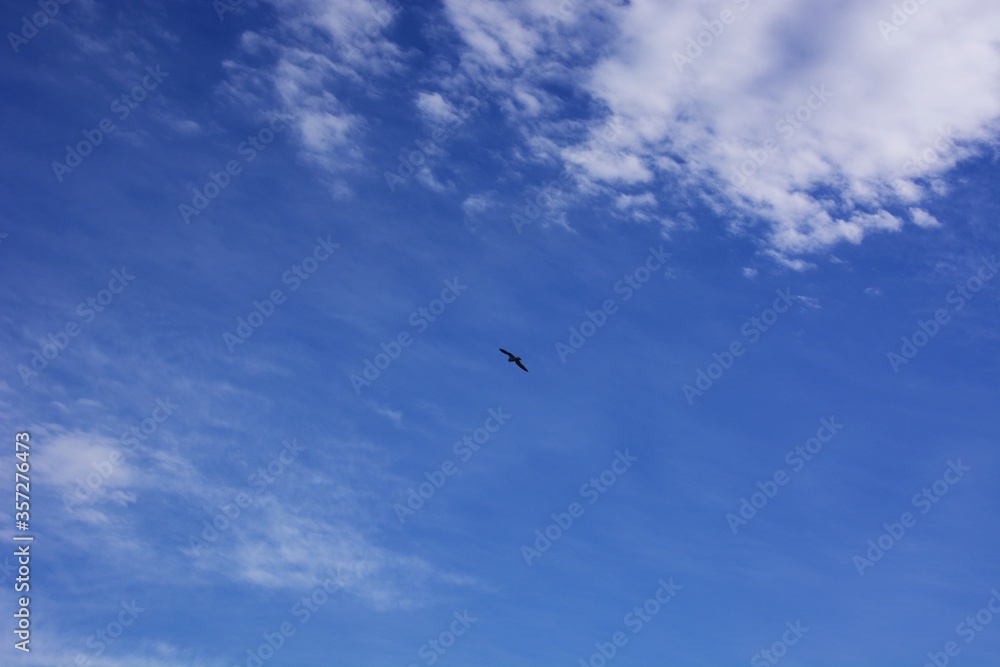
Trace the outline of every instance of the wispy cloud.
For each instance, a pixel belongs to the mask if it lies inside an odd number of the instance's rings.
[[[354,0],[333,5],[315,0],[273,0],[271,4],[278,15],[270,29],[244,33],[241,40],[242,57],[225,62],[229,78],[220,89],[239,102],[293,117],[298,137],[306,158],[333,173],[357,166],[363,157],[365,118],[342,100],[345,92],[368,86],[369,79],[398,72],[403,65],[404,53],[385,33],[403,10],[401,5],[381,0]],[[344,183],[334,182],[334,195],[341,199],[346,193]],[[258,62],[265,55],[273,64],[263,66]]]

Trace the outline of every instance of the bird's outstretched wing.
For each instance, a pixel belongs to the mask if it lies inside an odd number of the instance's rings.
[[[505,354],[512,358],[514,357],[514,355],[508,351],[503,349],[504,348],[499,348],[500,351]]]
[[[526,372],[528,372],[528,370],[518,358],[515,362],[518,367],[519,367]]]

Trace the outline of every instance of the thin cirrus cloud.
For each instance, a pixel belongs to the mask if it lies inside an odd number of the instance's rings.
[[[40,458],[38,470],[47,476],[71,511],[62,527],[61,538],[83,552],[96,536],[132,545],[143,552],[145,561],[156,560],[163,571],[179,567],[265,588],[289,590],[312,586],[332,572],[338,588],[377,609],[414,607],[426,584],[448,579],[420,559],[379,546],[355,527],[366,523],[365,512],[370,498],[354,489],[348,481],[298,469],[292,461],[272,485],[289,476],[301,487],[317,490],[291,503],[257,485],[224,481],[173,452],[149,451],[122,454],[114,441],[98,434],[37,426],[33,433],[48,438],[48,456]],[[153,551],[154,538],[132,518],[136,501],[146,504],[164,502],[179,507],[203,507],[181,521],[184,542],[175,539],[171,549]],[[370,461],[351,453],[356,448],[340,445],[343,458],[370,467]],[[132,570],[134,562],[125,557],[118,565],[119,572]],[[251,505],[236,505],[240,493],[251,499]],[[390,583],[404,580],[409,582],[405,587]]]
[[[265,108],[277,103],[276,113],[290,118],[304,155],[308,160],[330,171],[340,171],[346,165],[357,165],[363,157],[364,118],[343,101],[345,86],[370,88],[371,79],[398,72],[403,64],[404,52],[384,35],[402,9],[397,4],[380,0],[356,0],[333,4],[311,0],[275,0],[272,4],[279,17],[273,24],[258,31],[249,30],[241,36],[239,57],[226,61],[227,79],[220,89],[235,100]],[[262,56],[270,61],[269,65],[249,64]]]

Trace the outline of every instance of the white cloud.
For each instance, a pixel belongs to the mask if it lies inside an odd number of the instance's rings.
[[[654,194],[646,192],[640,195],[619,194],[615,202],[616,207],[621,210],[627,210],[638,207],[654,207],[658,204]]]
[[[190,119],[173,118],[168,121],[174,128],[178,132],[182,134],[192,135],[201,133],[205,130],[198,123]]]
[[[985,138],[987,125],[1000,113],[1000,96],[993,85],[1000,68],[993,37],[1000,28],[1000,14],[992,3],[974,1],[924,6],[891,44],[883,40],[875,25],[882,8],[859,2],[839,3],[834,13],[809,3],[789,1],[750,5],[742,12],[740,3],[725,5],[736,17],[717,37],[707,33],[706,46],[685,51],[688,37],[698,39],[706,18],[691,6],[667,5],[641,0],[619,14],[622,34],[617,52],[596,66],[589,87],[628,128],[616,143],[651,165],[659,153],[679,154],[701,180],[718,179],[720,193],[740,210],[767,220],[767,241],[780,253],[808,252],[844,240],[856,242],[873,230],[899,229],[898,220],[884,207],[916,193],[913,179],[942,171],[969,152],[953,145],[934,162],[916,164],[911,158],[947,124],[960,139]],[[955,24],[969,27],[969,41],[955,45]],[[675,64],[675,54],[694,56],[690,63]]]
[[[628,150],[609,150],[602,146],[590,145],[565,149],[562,154],[567,162],[581,169],[590,177],[599,181],[604,181],[614,184],[628,184],[647,183],[653,180],[653,173],[640,156]]]
[[[404,54],[397,45],[386,37],[386,30],[392,26],[403,7],[400,3],[377,0],[339,0],[335,3],[322,0],[269,0],[279,14],[279,22],[288,34],[293,34],[296,40],[314,52],[327,54],[341,66],[350,68],[356,76],[385,74],[399,69]],[[325,33],[330,39],[317,41],[311,37],[315,29]]]
[[[88,523],[109,523],[104,504],[109,501],[117,506],[135,502],[134,490],[142,473],[129,462],[130,453],[121,441],[102,435],[80,431],[68,431],[53,424],[36,430],[35,436],[46,439],[44,453],[35,457],[33,465],[45,476],[48,486],[59,493],[64,499],[68,498],[75,517]]]
[[[294,462],[260,495],[249,486],[221,485],[207,478],[190,490],[188,501],[200,502],[217,515],[222,502],[231,504],[240,490],[254,498],[215,539],[205,540],[200,524],[191,525],[193,540],[183,551],[186,567],[200,570],[214,578],[221,577],[265,588],[299,590],[317,586],[333,572],[338,588],[377,609],[410,608],[426,602],[430,584],[448,583],[451,575],[436,570],[420,557],[381,546],[376,542],[378,516],[387,493],[394,492],[403,482],[386,471],[387,463],[385,451],[370,443],[326,442],[321,451],[312,452],[320,466]],[[394,420],[399,414],[387,409],[386,416]]]
[[[457,67],[441,66],[414,100],[423,119],[434,124],[453,123],[458,118],[455,103],[484,82],[497,94],[496,105],[516,130],[520,143],[509,150],[515,162],[545,163],[573,175],[570,199],[609,193],[617,209],[646,225],[666,220],[657,210],[665,188],[683,205],[697,198],[733,222],[732,230],[757,236],[765,254],[795,271],[812,265],[802,257],[844,242],[859,243],[870,233],[901,231],[903,216],[926,228],[937,223],[920,205],[947,192],[947,172],[998,134],[1000,60],[995,35],[1000,33],[1000,7],[988,0],[925,3],[896,30],[887,33],[880,21],[892,20],[892,6],[849,0],[834,5],[785,0],[766,3],[731,0],[712,5],[637,0],[629,4],[446,0],[443,13],[462,40]],[[405,70],[408,55],[388,38],[398,13],[392,4],[378,0],[345,0],[334,5],[318,0],[271,0],[279,15],[275,28],[242,39],[246,53],[270,52],[276,63],[263,72],[230,62],[233,95],[273,88],[284,111],[295,114],[298,134],[308,157],[331,170],[363,164],[364,117],[345,105],[334,83],[353,82],[377,98],[379,87],[369,81]],[[437,193],[454,191],[453,182],[439,179],[426,165],[413,179]],[[570,95],[554,92],[553,83],[591,99],[583,113]],[[644,193],[656,198],[656,206],[645,206]],[[630,193],[619,198],[614,190],[625,185]]]
[[[923,228],[931,228],[941,226],[941,223],[932,215],[922,209],[916,208],[911,208],[909,212],[910,212],[913,222],[917,225]]]
[[[397,555],[374,545],[359,531],[346,523],[308,518],[298,513],[291,507],[276,503],[267,506],[241,525],[240,539],[232,545],[197,561],[219,571],[219,574],[267,588],[300,590],[318,585],[332,572],[339,587],[379,609],[416,607],[417,599],[411,596],[422,584],[431,569],[418,557]],[[410,586],[402,587],[395,582],[409,580]]]
[[[820,303],[818,298],[801,295],[791,295],[793,300],[797,301],[802,304],[808,307],[815,309],[821,309]]]
[[[815,264],[799,258],[791,258],[780,252],[774,249],[766,249],[763,253],[778,264],[794,271],[800,272],[815,268]]]
[[[276,473],[270,467],[286,446],[274,444],[265,455],[272,477],[264,489],[244,479],[234,480],[230,472],[163,447],[163,435],[155,448],[141,443],[131,452],[118,440],[87,431],[69,431],[54,425],[33,425],[29,431],[46,446],[33,455],[33,465],[46,480],[45,492],[62,499],[52,520],[63,540],[78,553],[111,549],[115,571],[121,576],[145,577],[148,572],[199,571],[215,579],[224,578],[268,588],[299,590],[317,585],[329,570],[335,573],[339,588],[377,609],[414,607],[427,601],[431,585],[451,582],[450,574],[437,571],[420,558],[378,545],[374,528],[387,492],[396,490],[403,482],[386,472],[386,452],[368,443],[328,443],[314,449],[301,443],[314,465],[293,460]],[[184,534],[183,543],[162,549],[163,531]],[[401,413],[384,408],[376,409],[396,424],[401,420]],[[165,518],[156,514],[162,506],[174,508],[176,516]],[[219,529],[217,536],[204,536],[206,523]],[[238,494],[252,498],[248,505],[239,505]],[[228,506],[224,526],[216,523]],[[84,498],[73,496],[82,487]]]
[[[443,98],[441,94],[437,92],[432,93],[422,92],[417,96],[416,105],[419,110],[428,121],[439,124],[443,124],[452,121],[458,121],[458,116],[453,105]]]
[[[523,8],[514,5],[518,3],[505,3],[492,0],[483,0],[479,2],[446,2],[446,12],[464,40],[488,66],[502,70],[508,70],[532,60],[543,44],[541,37],[524,18]]]
[[[349,145],[348,135],[355,124],[355,120],[350,116],[322,109],[310,109],[302,112],[298,119],[299,129],[303,143],[308,150],[319,155],[330,155],[338,146]],[[336,107],[336,102],[329,95],[328,100],[330,107]]]
[[[377,414],[390,420],[396,427],[401,426],[402,422],[402,411],[394,410],[386,406],[373,405],[373,409]]]
[[[552,154],[552,141],[560,147],[556,153],[580,177],[614,186],[661,188],[665,183],[702,194],[718,212],[745,219],[733,228],[757,234],[769,256],[797,271],[810,265],[799,257],[843,242],[858,243],[869,233],[901,230],[901,215],[921,201],[947,192],[942,175],[997,134],[1000,111],[1000,56],[995,35],[1000,34],[1000,6],[990,0],[926,3],[885,39],[879,21],[892,19],[893,5],[856,0],[820,5],[800,0],[761,3],[739,0],[709,5],[636,0],[625,6],[602,5],[587,10],[605,15],[618,32],[603,33],[578,10],[569,20],[546,20],[552,8],[536,9],[523,2],[446,3],[448,15],[468,47],[463,57],[501,70],[512,103],[501,106],[532,146]],[[585,138],[567,141],[565,127],[550,116],[548,124],[536,121],[540,109],[522,104],[526,97],[545,98],[546,72],[559,68],[564,81],[586,92],[607,111],[591,114]],[[596,56],[572,65],[564,56],[582,43]],[[927,225],[933,218],[911,212],[917,225]],[[547,51],[554,29],[564,39]]]
[[[474,217],[480,215],[489,209],[493,204],[493,193],[479,193],[468,196],[462,203],[461,207],[466,216]]]
[[[362,116],[351,111],[333,91],[363,85],[368,94],[374,94],[373,79],[401,71],[405,55],[386,35],[402,9],[401,5],[381,0],[343,0],[334,4],[317,0],[269,0],[277,15],[274,26],[259,33],[248,32],[241,36],[241,50],[256,61],[265,55],[274,62],[270,66],[251,65],[239,58],[224,62],[229,77],[222,89],[245,106],[272,109],[276,98],[278,115],[291,117],[298,138],[308,159],[330,171],[338,171],[361,162],[363,156],[361,148],[365,126]]]
[[[433,173],[428,167],[424,166],[414,172],[414,178],[420,183],[429,189],[435,192],[444,192],[453,191],[455,187],[454,183],[449,180],[447,183],[442,183]]]
[[[330,184],[330,192],[331,196],[334,200],[341,201],[353,198],[354,196],[354,192],[348,184],[342,180],[337,179]]]

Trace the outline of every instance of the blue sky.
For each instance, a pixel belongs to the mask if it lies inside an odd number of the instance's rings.
[[[0,185],[0,419],[5,437],[0,474],[13,480],[15,432],[31,432],[31,653],[14,649],[14,541],[2,551],[4,664],[97,667],[403,665],[854,665],[993,664],[1000,647],[1000,537],[997,530],[998,239],[999,11],[986,0],[928,3],[459,2],[395,4],[380,0],[123,3],[8,3],[0,13],[4,132]],[[507,363],[498,346],[522,355],[528,374]],[[5,500],[0,519],[13,535],[15,507]]]

